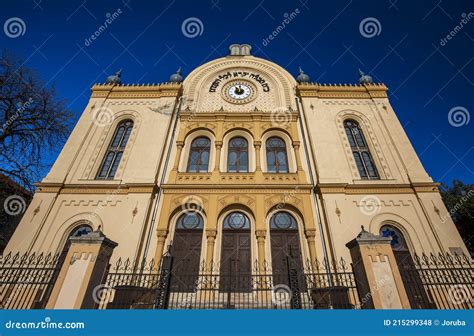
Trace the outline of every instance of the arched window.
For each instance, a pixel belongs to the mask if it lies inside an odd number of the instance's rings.
[[[199,214],[195,213],[186,213],[188,214],[184,214],[178,219],[176,228],[179,229],[192,230],[199,229],[203,229],[203,220],[201,216]]]
[[[249,219],[244,213],[240,212],[232,212],[225,218],[224,223],[224,229],[250,229],[250,221]]]
[[[207,172],[209,164],[210,150],[211,141],[206,137],[198,137],[192,141],[189,156],[187,168],[187,172]]]
[[[71,232],[68,236],[62,251],[63,256],[65,257],[65,255],[69,249],[71,243],[70,242],[69,238],[75,237],[79,237],[87,234],[93,231],[92,227],[90,225],[86,224],[81,224],[72,230]]]
[[[230,172],[248,172],[248,143],[246,139],[242,137],[233,137],[229,142],[228,148],[227,171]]]
[[[358,123],[353,120],[345,120],[344,125],[345,131],[353,153],[354,159],[356,163],[361,179],[379,179],[379,176],[368,147],[362,131]]]
[[[267,168],[268,172],[273,173],[288,173],[288,160],[285,142],[281,138],[277,137],[270,137],[266,142],[266,146]]]
[[[133,128],[133,121],[129,120],[126,120],[119,123],[116,129],[113,137],[110,143],[107,151],[96,179],[113,179],[119,165],[120,161]]]
[[[270,220],[270,228],[273,229],[289,230],[293,230],[297,229],[297,225],[296,221],[293,216],[286,212],[278,212],[272,216]]]
[[[391,225],[383,225],[380,230],[380,232],[381,236],[386,237],[390,237],[392,238],[391,242],[391,246],[394,251],[408,251],[408,247],[405,239],[402,233],[395,227]]]

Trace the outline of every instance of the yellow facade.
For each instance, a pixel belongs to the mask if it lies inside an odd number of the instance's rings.
[[[38,186],[35,196],[5,251],[61,251],[71,233],[80,225],[89,225],[94,231],[100,226],[106,236],[117,243],[112,260],[122,257],[159,259],[173,241],[178,219],[191,203],[204,220],[200,262],[220,263],[224,219],[231,211],[240,211],[250,219],[250,258],[261,266],[272,261],[270,220],[276,212],[285,211],[296,219],[302,258],[313,262],[324,258],[337,259],[350,256],[345,244],[356,236],[362,224],[368,231],[378,234],[384,225],[395,227],[402,233],[410,250],[414,252],[434,252],[467,251],[451,219],[442,220],[447,211],[440,197],[437,187],[422,166],[387,98],[387,89],[384,84],[326,85],[306,82],[300,84],[284,69],[269,61],[250,55],[245,51],[214,60],[195,69],[181,82],[146,85],[97,84],[93,87],[90,100],[70,137],[50,172]],[[378,174],[376,179],[361,178],[344,126],[346,120],[355,120],[362,130]],[[97,179],[118,125],[125,120],[133,120],[133,128],[113,178]],[[228,172],[229,141],[238,136],[248,143],[248,172]],[[207,171],[188,172],[191,143],[198,137],[207,137],[210,143]],[[273,173],[269,167],[267,142],[272,136],[284,140],[288,172]],[[232,97],[236,86],[248,90],[246,98]]]

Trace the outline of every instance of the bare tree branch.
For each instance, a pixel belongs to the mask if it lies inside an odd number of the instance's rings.
[[[30,190],[34,189],[33,183],[39,178],[39,171],[41,167],[41,161],[50,150],[62,145],[69,133],[69,123],[71,119],[71,113],[67,109],[64,102],[58,99],[54,87],[46,87],[33,70],[21,65],[20,61],[13,56],[4,52],[0,57],[0,172],[14,180]]]

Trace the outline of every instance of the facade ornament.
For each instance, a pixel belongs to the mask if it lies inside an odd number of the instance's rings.
[[[121,79],[122,69],[120,69],[113,75],[108,76],[106,82],[106,84],[119,85],[121,84]]]
[[[373,82],[373,80],[371,76],[370,75],[366,75],[360,68],[359,70],[359,76],[360,74],[359,83],[362,84],[372,84]]]
[[[181,74],[181,68],[180,66],[176,72],[177,73],[172,74],[170,77],[169,81],[173,83],[181,83],[183,80],[183,76]]]
[[[296,78],[297,82],[302,83],[309,83],[310,81],[310,77],[306,74],[304,72],[300,66],[299,69],[299,74]]]

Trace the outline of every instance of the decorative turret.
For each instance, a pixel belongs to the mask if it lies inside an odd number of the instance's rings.
[[[176,72],[177,73],[172,74],[170,77],[169,81],[173,83],[181,83],[183,80],[183,76],[181,74],[181,68],[180,66]]]
[[[372,84],[373,82],[373,80],[371,76],[370,75],[366,75],[363,71],[359,69],[360,78],[359,79],[359,83],[362,84]]]
[[[113,75],[108,76],[106,82],[106,84],[121,84],[121,77],[122,69],[120,69]]]
[[[296,78],[296,80],[300,83],[306,83],[310,82],[310,77],[306,74],[304,72],[300,66],[299,69],[299,74]]]

